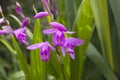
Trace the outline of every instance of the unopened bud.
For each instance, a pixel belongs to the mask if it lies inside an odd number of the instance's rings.
[[[2,9],[0,4],[0,13],[2,13]]]

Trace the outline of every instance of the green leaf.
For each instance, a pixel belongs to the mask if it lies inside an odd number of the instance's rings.
[[[16,40],[14,36],[12,34],[11,38],[13,43],[13,47],[15,48],[17,55],[18,59],[18,63],[21,69],[21,71],[22,69],[25,74],[27,80],[29,80],[30,77],[28,76],[30,76],[29,71],[29,67],[27,63],[27,61],[25,57],[22,52],[22,50],[21,50],[19,45]]]
[[[118,80],[114,73],[112,72],[106,63],[104,59],[94,46],[90,43],[87,49],[87,55],[90,60],[94,63],[99,70],[104,76],[107,80]]]
[[[8,42],[3,39],[0,38],[0,42],[5,45],[8,50],[15,55],[16,55],[16,52],[11,46]]]
[[[120,28],[120,21],[119,23],[120,19],[120,15],[119,17],[120,12],[119,7],[120,9],[120,0],[109,0],[110,2],[111,7],[114,15],[116,26],[117,24],[117,29],[118,31],[117,32],[119,36],[118,35],[120,41],[120,30],[119,32]],[[120,44],[119,43],[119,45],[120,45]]]
[[[98,33],[101,43],[102,51],[102,52],[108,63],[112,69],[113,71],[114,67],[112,54],[111,41],[110,35],[109,22],[108,16],[107,5],[106,1],[108,0],[90,0],[91,5],[95,20],[97,27],[96,25]]]
[[[75,11],[74,6],[73,2],[74,4],[73,0],[65,0],[66,11],[67,21],[69,22],[67,22],[69,30],[73,29],[72,28],[75,16]]]
[[[19,71],[17,72],[16,72],[10,75],[8,79],[6,80],[26,80],[25,77],[24,72],[23,71]]]
[[[38,50],[31,51],[30,58],[31,72],[32,79],[31,80],[35,79],[36,80],[45,80],[45,69],[44,62],[42,62],[40,58],[40,54],[38,53],[40,53],[40,49],[36,49]],[[33,36],[33,44],[42,42],[42,37],[40,25],[40,20],[38,19],[36,19],[35,24]]]
[[[10,18],[11,16],[21,27],[21,21],[14,15],[10,14]]]
[[[86,53],[85,55],[85,53],[89,42],[91,38],[92,33],[94,28],[92,27],[93,25],[93,16],[90,5],[88,0],[83,0],[82,4],[80,5],[78,11],[74,22],[73,29],[76,33],[75,33],[74,37],[83,39],[84,40],[84,44],[82,46],[78,47],[75,48],[75,60],[71,60],[70,71],[70,76],[71,78],[69,79],[74,80],[72,79],[77,80],[84,80],[82,79],[82,75],[83,67]]]

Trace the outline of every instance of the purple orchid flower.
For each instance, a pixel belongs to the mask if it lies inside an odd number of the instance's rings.
[[[32,50],[36,50],[34,49],[40,48],[40,56],[43,62],[44,61],[48,61],[50,57],[50,49],[55,50],[55,48],[50,45],[49,42],[41,42],[43,43],[39,43],[28,46],[27,49]]]
[[[48,29],[43,31],[44,34],[53,34],[52,37],[53,44],[56,46],[62,46],[63,45],[65,41],[65,37],[64,33],[73,34],[74,32],[67,31],[67,30],[62,24],[55,22],[51,22],[50,25],[51,27],[52,25],[52,29]]]
[[[20,17],[24,18],[24,17],[21,6],[17,1],[16,4],[16,12]]]
[[[22,27],[24,28],[27,24],[29,20],[28,16],[27,18],[26,16],[22,21]]]
[[[50,3],[50,1],[48,0],[42,0],[43,5],[45,10],[46,11],[50,14],[51,14],[50,7],[49,9]]]
[[[0,24],[5,23],[5,19],[4,18],[0,18]]]
[[[21,43],[28,45],[27,40],[26,42],[26,37],[27,37],[25,33],[25,26],[24,28],[20,28],[16,30],[14,30],[9,26],[3,26],[3,28],[2,26],[3,30],[0,30],[0,35],[7,34],[11,34],[15,35],[16,39]]]
[[[28,44],[26,40],[26,36],[27,37],[25,33],[25,28],[20,28],[16,30],[13,31],[15,32],[13,32],[16,38],[19,42],[27,45]]]
[[[35,15],[34,18],[35,19],[44,17],[49,15],[49,13],[44,11],[45,12],[40,12]]]
[[[79,46],[83,44],[85,42],[82,40],[77,38],[69,37],[71,38],[66,38],[64,45],[64,46],[61,47],[61,49],[63,56],[65,56],[65,52],[64,48],[66,48],[66,50],[70,55],[72,59],[75,59],[74,48],[74,46]]]
[[[12,28],[9,26],[2,26],[2,30],[0,30],[0,35],[7,34],[12,34],[13,32]]]

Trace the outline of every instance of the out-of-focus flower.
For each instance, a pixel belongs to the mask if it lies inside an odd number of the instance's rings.
[[[65,56],[65,52],[64,48],[66,48],[66,50],[70,55],[72,59],[75,59],[74,48],[74,46],[79,46],[83,44],[85,42],[82,40],[77,38],[69,37],[71,38],[66,38],[64,45],[64,46],[61,47],[61,49],[63,56]]]
[[[50,26],[52,26],[52,29],[48,29],[43,31],[44,34],[53,34],[52,37],[53,44],[56,46],[62,46],[63,45],[65,41],[65,37],[64,32],[68,33],[69,34],[73,34],[75,32],[66,31],[68,30],[64,27],[65,26],[61,24],[56,22],[52,22],[51,21]]]
[[[41,18],[49,15],[49,13],[47,12],[41,12],[37,13],[34,17],[36,19],[37,18]]]
[[[0,30],[0,35],[6,34],[6,31],[4,30]]]
[[[13,32],[12,28],[9,26],[2,26],[2,30],[0,30],[0,35],[7,34],[12,34]]]
[[[17,1],[16,4],[16,12],[20,17],[24,18],[24,17],[21,6]]]
[[[49,0],[42,0],[43,5],[45,10],[46,11],[50,14],[51,14],[50,7],[49,8],[50,4]]]
[[[29,21],[29,19],[30,18],[26,17],[22,20],[22,27],[25,27]]]
[[[19,42],[27,45],[28,44],[26,40],[26,36],[27,37],[25,33],[25,28],[20,28],[16,30],[14,30],[14,34],[16,38]]]
[[[0,18],[0,24],[5,23],[5,19],[4,18]]]
[[[36,50],[34,49],[40,48],[40,56],[43,62],[44,61],[48,61],[50,57],[50,49],[55,50],[55,48],[51,46],[48,42],[41,42],[43,43],[39,43],[28,46],[27,49],[32,50]]]
[[[26,28],[24,27],[25,28],[21,28],[14,30],[9,26],[3,26],[3,28],[2,26],[3,30],[0,30],[0,35],[5,34],[11,34],[15,35],[16,39],[21,43],[28,45],[27,41],[26,40],[26,36],[27,38],[25,31]]]
[[[56,4],[56,0],[51,0],[52,4],[51,7],[51,11],[54,15],[55,17],[58,16],[58,10]]]

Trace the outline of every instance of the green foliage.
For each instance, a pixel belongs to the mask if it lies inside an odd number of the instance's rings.
[[[75,31],[75,34],[70,35],[66,35],[67,37],[70,36],[84,40],[84,44],[79,47],[75,47],[75,60],[71,59],[68,53],[67,53],[65,57],[62,56],[61,51],[58,55],[57,51],[51,51],[50,58],[51,59],[47,62],[43,62],[40,58],[40,49],[29,51],[25,48],[25,49],[22,48],[26,47],[19,43],[16,39],[14,35],[0,36],[0,47],[1,45],[0,53],[8,54],[10,53],[12,60],[12,65],[11,65],[15,70],[10,69],[10,72],[9,70],[5,71],[6,65],[7,64],[9,64],[9,59],[7,60],[0,57],[0,79],[5,80],[3,79],[10,80],[119,80],[120,78],[120,62],[119,64],[120,51],[119,46],[120,48],[120,18],[119,16],[120,12],[119,7],[120,9],[120,1],[118,0],[63,0],[57,0],[56,3],[59,14],[54,20],[54,21],[59,22],[66,26],[67,29],[71,31]],[[34,24],[33,22],[34,22],[33,18],[29,19],[31,20],[31,23],[33,24],[27,25],[27,39],[30,44],[32,44],[39,43],[44,41],[44,39],[49,41],[50,43],[51,41],[51,36],[47,36],[42,34],[42,29],[44,28],[42,27],[47,28],[48,24],[52,20],[51,16],[46,17],[48,18],[36,19]],[[16,16],[14,14],[10,14],[9,17],[10,17],[16,22],[12,24],[17,23],[20,27],[21,25],[21,19],[20,19]],[[34,10],[36,14],[37,13],[37,9],[35,8],[36,4],[35,3],[33,7],[33,12]],[[6,47],[9,50],[9,53],[5,49],[2,48]],[[98,39],[100,40],[92,41],[92,40],[94,39]],[[0,55],[1,56],[5,57],[4,56],[3,54]],[[27,13],[29,13],[26,8]],[[33,27],[29,26],[32,25]],[[33,5],[33,3],[30,4]],[[42,5],[41,2],[40,5]],[[7,74],[8,71],[8,76]]]

